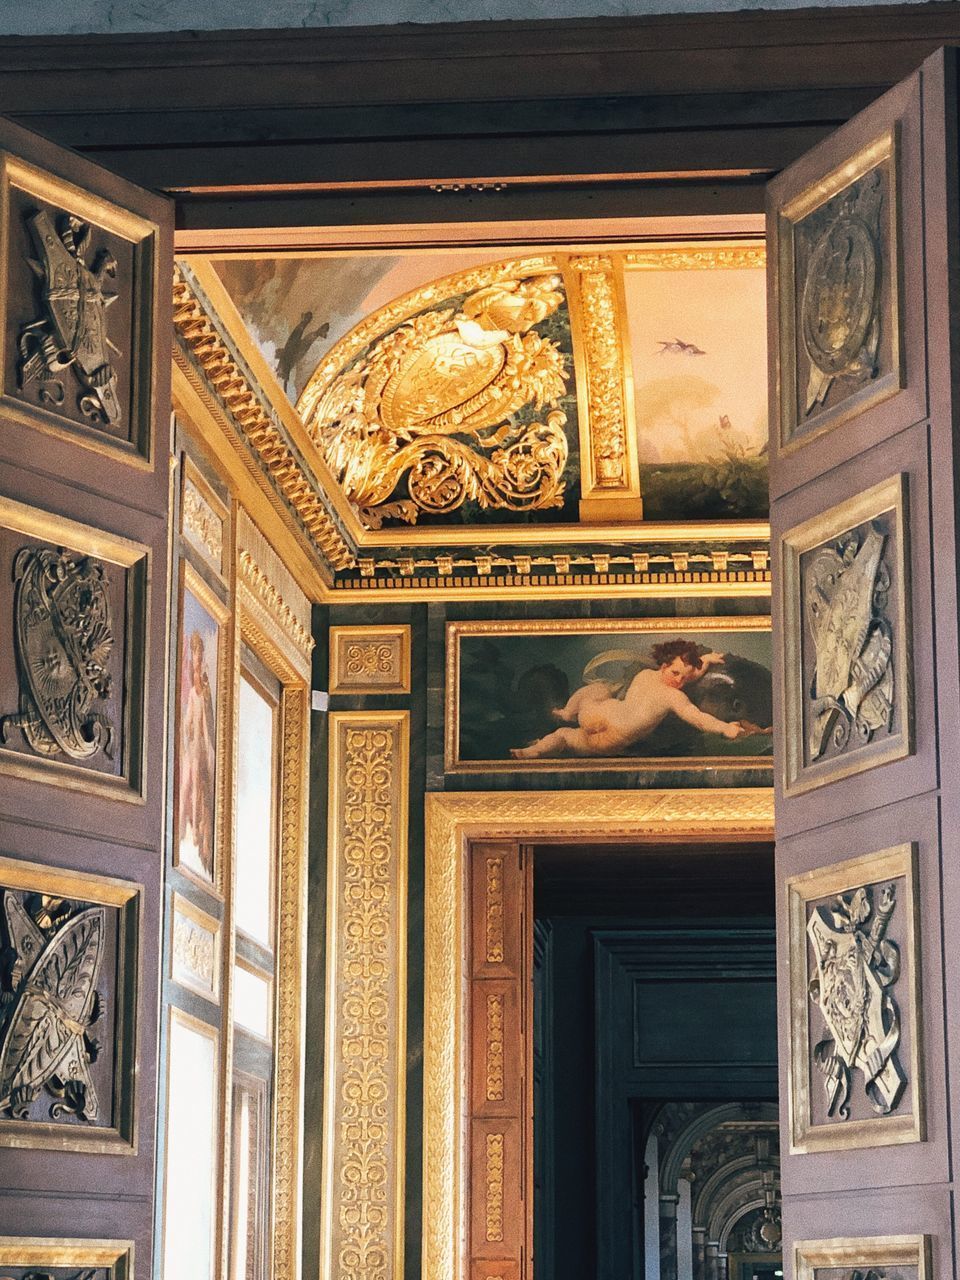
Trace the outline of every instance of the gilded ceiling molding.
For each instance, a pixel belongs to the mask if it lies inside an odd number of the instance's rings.
[[[660,246],[626,251],[623,255],[624,265],[631,269],[674,270],[737,270],[763,268],[766,264],[766,249],[764,245],[751,244],[741,245],[705,246],[697,249]]]
[[[294,513],[325,561],[334,569],[351,568],[355,562],[352,549],[321,498],[322,488],[288,440],[277,418],[214,315],[205,304],[197,285],[188,278],[187,267],[176,265],[173,292],[175,334],[178,340],[174,352],[193,366],[199,371],[207,387],[215,393],[229,422],[277,494]]]
[[[402,1280],[403,1261],[406,1041],[406,929],[409,712],[334,712],[330,714],[327,961],[324,1114],[324,1157],[321,1230],[321,1273],[342,1280]]]
[[[423,1280],[466,1280],[462,1244],[467,1235],[466,1148],[463,1089],[467,1037],[462,996],[467,941],[465,933],[468,842],[482,839],[525,840],[563,838],[573,829],[586,841],[612,839],[651,841],[667,839],[773,840],[773,790],[757,789],[647,791],[432,793],[426,796],[425,861],[425,920]]]
[[[310,656],[314,643],[311,630],[311,603],[300,589],[276,552],[244,510],[239,511],[237,523],[237,591],[242,610],[268,636],[271,647],[279,651],[299,678],[309,680]]]
[[[625,306],[618,262],[609,254],[572,257],[569,261],[574,332],[579,338],[577,382],[581,441],[581,487],[580,518],[586,521],[642,519],[642,511],[637,453],[632,422],[632,379],[629,356],[623,349],[623,336],[626,332]]]

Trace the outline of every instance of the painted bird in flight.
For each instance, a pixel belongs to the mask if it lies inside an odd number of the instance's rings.
[[[674,354],[690,356],[701,356],[707,353],[693,343],[685,342],[677,337],[673,340],[657,340],[660,346],[659,355],[668,354]]]

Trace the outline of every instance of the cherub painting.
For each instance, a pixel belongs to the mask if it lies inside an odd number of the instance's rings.
[[[450,624],[447,769],[461,770],[545,767],[683,768],[708,763],[739,767],[770,762],[772,746],[772,703],[769,620],[762,618],[721,619],[659,620],[573,620],[564,623]]]
[[[179,677],[179,703],[177,757],[177,864],[212,883],[215,877],[216,735],[217,676],[219,652],[219,625],[188,586],[183,589]]]

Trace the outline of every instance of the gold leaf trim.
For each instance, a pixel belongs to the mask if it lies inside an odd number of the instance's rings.
[[[649,791],[430,793],[426,798],[425,861],[425,943],[423,1280],[458,1280],[463,1273],[462,1243],[467,1237],[468,1203],[463,1099],[464,1057],[467,1041],[462,995],[464,980],[467,840],[548,840],[576,830],[583,840],[620,838],[639,841],[672,838],[725,840],[773,840],[773,790],[757,789]]]

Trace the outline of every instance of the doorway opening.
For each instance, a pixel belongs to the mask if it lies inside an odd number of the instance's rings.
[[[719,846],[700,841],[688,844],[531,845],[533,915],[530,951],[534,1194],[533,1274],[562,1280],[589,1272],[648,1280],[766,1280],[781,1274],[777,1094],[773,849],[766,841]]]

